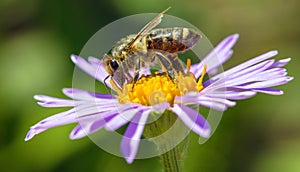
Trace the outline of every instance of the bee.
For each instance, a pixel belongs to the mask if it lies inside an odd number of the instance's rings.
[[[142,67],[144,67],[148,64],[151,64],[158,61],[163,71],[167,72],[173,80],[177,72],[184,72],[184,68],[179,59],[177,53],[179,52],[183,52],[192,48],[198,41],[202,37],[194,29],[178,27],[168,28],[164,28],[154,29],[161,21],[164,13],[168,11],[170,7],[169,7],[148,23],[136,34],[127,36],[116,43],[111,50],[111,51],[103,56],[103,63],[105,68],[109,75],[105,78],[104,83],[110,76],[116,84],[122,89],[124,83],[135,83],[139,78],[139,73]],[[130,69],[134,71],[133,76],[129,73]]]

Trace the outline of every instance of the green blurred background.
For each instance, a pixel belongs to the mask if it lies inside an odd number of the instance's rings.
[[[292,61],[287,67],[290,75],[296,77],[291,83],[278,87],[286,92],[281,96],[273,96],[260,94],[248,100],[238,101],[237,106],[226,111],[220,124],[212,138],[203,145],[199,145],[197,136],[192,134],[189,150],[184,166],[186,171],[250,172],[300,171],[300,123],[299,69],[300,61],[299,57],[300,47],[300,0],[226,0],[207,1],[187,0],[132,0],[120,1],[116,0],[106,1],[94,0],[90,1],[52,0],[0,0],[0,75],[1,80],[0,93],[1,97],[0,110],[0,171],[91,171],[102,171],[106,172],[123,171],[127,172],[136,171],[160,171],[159,158],[154,158],[141,160],[137,160],[131,165],[126,164],[125,159],[107,153],[96,146],[89,138],[73,141],[69,140],[68,135],[74,125],[64,126],[52,129],[39,135],[29,142],[24,142],[24,137],[30,126],[42,119],[64,109],[48,109],[39,107],[31,96],[35,94],[46,94],[54,96],[62,96],[60,89],[72,86],[72,75],[74,66],[69,59],[70,54],[78,54],[85,43],[94,33],[107,24],[122,17],[138,13],[153,12],[159,12],[169,6],[173,8],[167,13],[186,20],[193,24],[205,33],[214,45],[227,36],[234,33],[240,33],[240,38],[234,49],[235,53],[230,61],[226,63],[225,68],[230,67],[269,50],[278,49],[280,53],[276,58],[293,57]]]

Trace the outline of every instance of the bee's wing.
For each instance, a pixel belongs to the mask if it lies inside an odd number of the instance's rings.
[[[153,19],[148,23],[140,30],[136,36],[128,45],[128,49],[130,49],[132,45],[133,46],[135,42],[141,38],[146,34],[148,33],[160,23],[162,19],[164,13],[166,13],[170,8],[170,7],[168,8],[160,13],[160,14]]]
[[[125,79],[124,70],[122,66],[120,66],[114,73],[113,77],[112,78],[115,82],[119,88],[122,88],[124,83],[125,83],[126,77]]]

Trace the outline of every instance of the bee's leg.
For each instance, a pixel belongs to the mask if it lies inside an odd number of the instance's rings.
[[[141,64],[141,62],[139,58],[136,58],[136,64],[134,70],[133,83],[137,83],[135,82],[139,79],[139,75]]]
[[[167,54],[165,54],[165,55],[170,62],[171,62],[173,70],[177,72],[177,73],[180,72],[184,73],[184,68],[182,64],[178,58],[178,55],[174,53],[173,54],[169,53]]]
[[[155,55],[157,57],[161,64],[163,69],[161,70],[166,70],[166,71],[171,78],[174,79],[175,77],[175,75],[177,71],[175,71],[172,65],[172,62],[163,54],[159,52],[156,52]]]

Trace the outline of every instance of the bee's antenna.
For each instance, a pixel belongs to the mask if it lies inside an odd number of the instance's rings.
[[[161,14],[163,14],[167,12],[171,7],[169,6],[168,8],[161,12]]]

